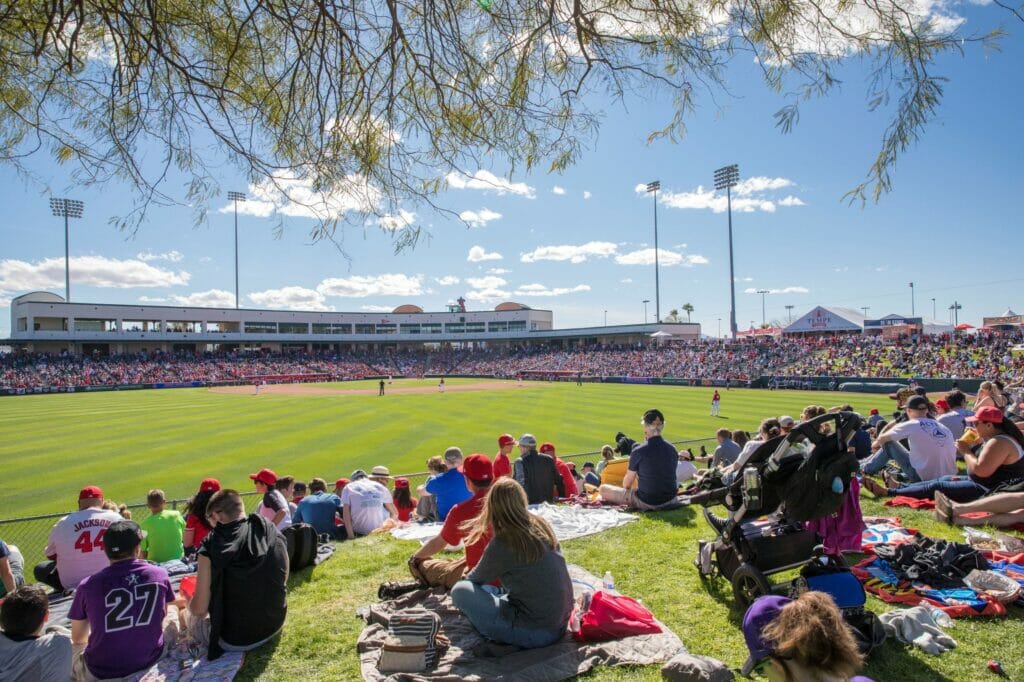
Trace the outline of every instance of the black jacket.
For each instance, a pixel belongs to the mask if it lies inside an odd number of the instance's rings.
[[[516,481],[522,485],[526,492],[529,504],[538,504],[542,502],[552,502],[554,498],[554,491],[557,487],[559,497],[565,497],[565,490],[564,483],[556,468],[554,459],[532,450],[516,460],[513,469],[513,475]]]

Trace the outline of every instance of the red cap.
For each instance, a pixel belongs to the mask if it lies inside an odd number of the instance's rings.
[[[78,500],[97,499],[103,499],[104,495],[100,487],[94,486],[86,486],[80,490],[79,496]]]
[[[986,406],[977,410],[973,416],[965,418],[966,422],[970,423],[985,422],[995,424],[1001,423],[1004,418],[1003,412],[999,408],[992,406]]]
[[[513,445],[517,442],[512,435],[508,434],[502,434],[498,439],[499,447],[504,447],[509,445]]]
[[[207,478],[202,481],[199,488],[199,492],[216,492],[221,490],[221,485],[218,479],[212,478]]]
[[[394,486],[396,489],[403,488],[409,488],[409,479],[400,477],[394,479]]]
[[[263,483],[266,485],[271,486],[275,485],[277,478],[276,473],[269,469],[265,468],[254,474],[250,474],[249,478],[255,481]]]
[[[349,479],[345,478],[340,478],[335,481],[335,488],[343,487],[347,485],[349,483]]]
[[[874,415],[879,414],[879,412],[878,408],[871,408],[870,413],[870,414]]]
[[[949,411],[950,407],[948,403],[945,399],[938,399],[935,404],[938,408]]]
[[[555,447],[553,443],[549,442],[545,442],[540,445],[539,452],[546,454],[550,453],[553,454],[555,453]]]
[[[493,478],[493,470],[491,461],[486,455],[480,454],[471,454],[463,460],[462,469],[464,476],[472,481],[491,481]]]

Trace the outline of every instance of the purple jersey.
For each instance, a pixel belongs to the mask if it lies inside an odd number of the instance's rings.
[[[160,567],[141,560],[126,560],[117,562],[81,582],[76,591],[68,616],[73,620],[89,620],[90,634],[84,656],[88,668],[93,675],[101,679],[127,676],[150,666],[161,657],[163,646],[163,622],[167,603],[174,601],[175,595],[166,571]]]

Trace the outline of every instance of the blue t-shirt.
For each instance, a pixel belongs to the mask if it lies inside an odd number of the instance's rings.
[[[668,443],[660,436],[654,436],[642,444],[634,447],[629,459],[628,470],[637,473],[639,481],[636,495],[639,499],[649,505],[659,505],[667,502],[676,496],[678,489],[676,474],[678,454],[674,447]]]
[[[855,455],[858,460],[864,459],[871,456],[871,445],[872,441],[869,433],[862,429],[858,429],[851,440],[850,444],[854,447]]]
[[[293,518],[293,523],[307,523],[313,526],[318,534],[333,534],[335,527],[336,513],[341,513],[342,505],[339,496],[322,492],[318,492],[304,497],[299,503]]]
[[[452,507],[472,497],[472,493],[467,488],[464,475],[456,469],[451,469],[446,472],[428,481],[425,486],[427,492],[435,496],[439,520],[443,522]]]

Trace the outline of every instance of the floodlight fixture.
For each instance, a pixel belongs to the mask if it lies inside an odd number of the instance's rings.
[[[84,210],[84,202],[77,200],[64,198],[50,197],[50,204],[51,210],[54,216],[60,217],[64,217],[65,237],[65,282],[66,286],[65,297],[66,302],[71,302],[70,293],[69,245],[69,219],[73,218],[77,219],[82,217]]]
[[[731,301],[730,324],[731,337],[735,341],[737,336],[735,290],[734,258],[731,211],[731,188],[737,185],[739,181],[739,171],[737,163],[718,168],[714,173],[714,185],[716,192],[725,189],[727,196],[728,231],[730,274],[730,295]]]

